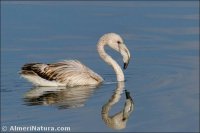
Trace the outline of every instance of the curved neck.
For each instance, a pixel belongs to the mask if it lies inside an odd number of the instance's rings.
[[[124,81],[124,74],[121,68],[115,60],[105,52],[104,47],[106,45],[108,45],[104,42],[102,42],[100,41],[97,45],[97,49],[99,54],[103,61],[104,60],[107,64],[111,65],[115,72],[117,77],[117,81]]]

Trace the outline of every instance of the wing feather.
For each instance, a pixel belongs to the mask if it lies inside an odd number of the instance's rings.
[[[84,65],[80,62],[76,60],[65,60],[60,62],[52,64],[47,64],[37,63],[25,64],[22,68],[22,72],[25,71],[33,72],[42,78],[51,81],[55,81],[60,83],[65,84],[69,86],[79,85],[83,85],[94,84],[102,82],[103,80],[99,75],[95,73],[90,69]]]

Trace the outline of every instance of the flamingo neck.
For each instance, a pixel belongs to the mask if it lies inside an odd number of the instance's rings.
[[[99,43],[97,45],[97,49],[100,56],[102,60],[103,60],[109,65],[111,65],[115,72],[116,73],[117,81],[124,81],[124,74],[121,68],[115,60],[109,55],[105,52],[104,46],[108,45],[103,41],[104,42],[99,41]]]

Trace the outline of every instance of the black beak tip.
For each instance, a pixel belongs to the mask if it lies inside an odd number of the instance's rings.
[[[127,68],[128,64],[129,63],[124,63],[124,65],[123,69],[125,70]]]
[[[130,92],[129,92],[125,90],[126,98],[126,99],[130,99]]]
[[[128,99],[132,101],[133,103],[133,100],[131,96],[130,95],[130,91],[129,93],[126,89],[125,91],[126,98],[128,101]]]

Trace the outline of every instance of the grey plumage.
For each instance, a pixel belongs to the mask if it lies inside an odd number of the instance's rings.
[[[22,68],[20,74],[24,77],[26,78],[28,76],[38,76],[46,80],[51,81],[55,81],[61,84],[71,86],[81,85],[96,84],[96,82],[102,82],[103,80],[99,75],[95,73],[90,69],[78,61],[76,60],[64,60],[64,61],[51,64],[35,63],[25,64]]]

